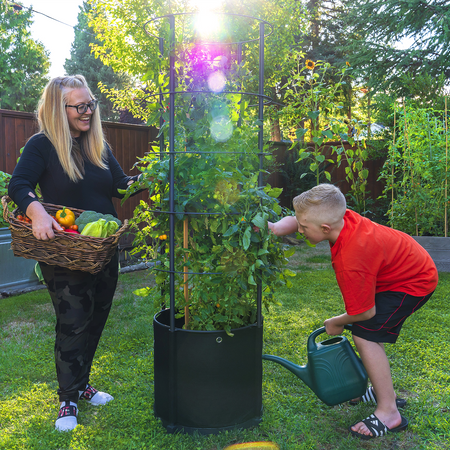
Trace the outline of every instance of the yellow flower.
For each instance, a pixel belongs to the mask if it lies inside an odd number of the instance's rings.
[[[349,66],[350,66],[350,64],[347,60],[346,65]]]
[[[315,65],[315,63],[314,62],[310,60],[306,60],[306,63],[305,64],[307,69],[312,70],[314,69]]]
[[[161,235],[159,237],[160,240],[166,240],[167,239],[167,235],[165,234]]]

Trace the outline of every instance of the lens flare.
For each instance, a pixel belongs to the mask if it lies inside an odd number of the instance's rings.
[[[194,21],[195,21],[195,28],[201,37],[202,36],[204,38],[215,35],[215,34],[221,27],[220,21],[218,15],[207,11],[196,14]]]
[[[224,142],[228,140],[231,136],[233,132],[233,126],[231,120],[226,116],[220,115],[213,118],[211,122],[210,131],[212,137],[218,142]]]
[[[219,70],[219,71],[214,72],[210,75],[209,76],[207,81],[209,89],[214,92],[220,92],[224,89],[226,82],[226,78],[223,72]]]

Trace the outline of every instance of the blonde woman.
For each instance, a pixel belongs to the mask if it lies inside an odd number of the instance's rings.
[[[9,186],[9,195],[25,214],[31,218],[33,234],[37,239],[44,240],[53,239],[55,230],[62,231],[61,227],[45,210],[37,198],[35,188],[38,183],[45,202],[118,216],[112,202],[113,197],[121,197],[117,189],[123,189],[138,178],[126,176],[104,140],[97,100],[93,96],[83,75],[54,78],[47,84],[39,104],[38,115],[40,131],[29,139],[12,176]],[[95,405],[103,405],[114,399],[111,395],[98,391],[89,384],[89,377],[94,355],[109,314],[118,278],[118,253],[103,270],[97,275],[40,263],[43,276],[53,303],[57,319],[55,347],[55,359],[59,390],[60,410],[55,425],[57,430],[68,431],[77,426],[78,402],[81,399]]]

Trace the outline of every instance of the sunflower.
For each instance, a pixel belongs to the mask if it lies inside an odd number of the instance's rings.
[[[307,69],[312,70],[314,69],[315,65],[315,63],[314,62],[310,60],[306,60],[306,63],[305,64]]]

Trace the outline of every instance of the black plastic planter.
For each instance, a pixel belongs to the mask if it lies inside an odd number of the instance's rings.
[[[177,319],[174,332],[170,332],[170,309],[157,313],[154,318],[154,383],[155,397],[154,412],[169,433],[180,431],[191,434],[195,431],[201,434],[210,434],[234,428],[247,428],[258,425],[261,421],[262,409],[262,350],[263,328],[253,325],[234,330],[234,337],[230,337],[223,331],[194,331],[181,329],[185,319]]]

